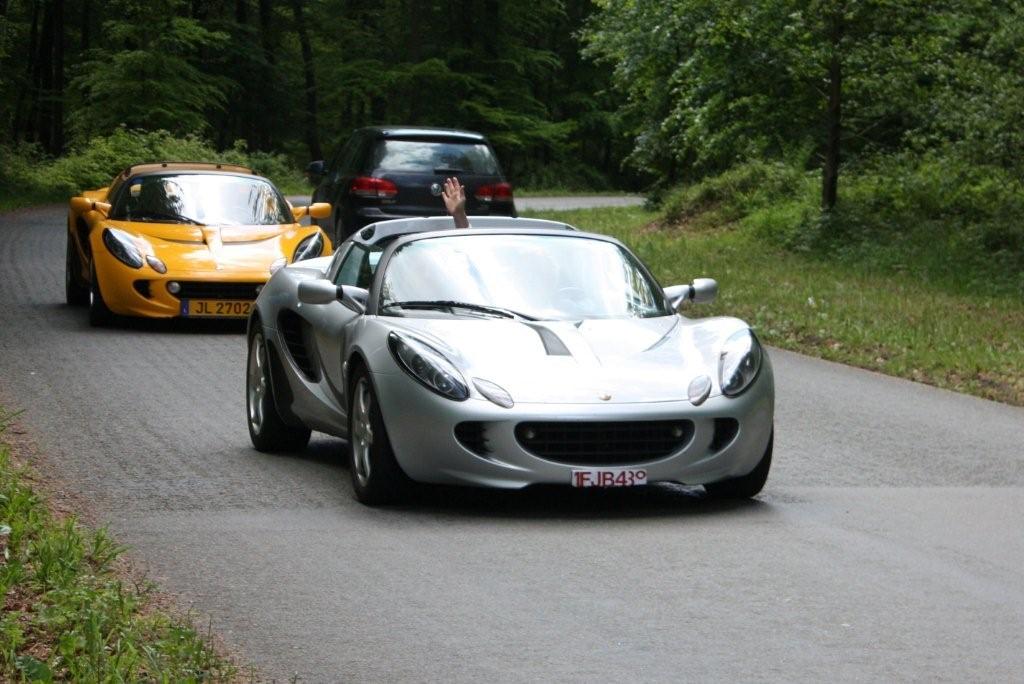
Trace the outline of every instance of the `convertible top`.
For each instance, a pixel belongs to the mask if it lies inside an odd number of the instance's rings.
[[[239,165],[219,163],[182,161],[176,162],[171,161],[167,162],[151,162],[132,165],[124,169],[118,176],[122,180],[133,176],[170,171],[221,171],[230,173],[256,175],[252,169]]]
[[[367,226],[353,234],[351,238],[354,242],[365,244],[374,244],[382,240],[398,236],[416,233],[454,230],[454,219],[449,216],[437,216],[381,221]],[[512,229],[561,230],[576,231],[575,227],[565,223],[539,219],[492,216],[470,216],[469,221],[472,229]]]

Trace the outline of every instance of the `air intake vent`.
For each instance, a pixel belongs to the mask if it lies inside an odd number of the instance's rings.
[[[733,418],[715,418],[714,423],[714,435],[709,449],[713,452],[717,452],[728,446],[734,439],[738,433],[739,425],[738,421]]]
[[[134,280],[133,285],[134,289],[141,295],[147,299],[152,297],[151,290],[151,281],[147,280]]]
[[[477,455],[484,456],[492,452],[489,446],[485,431],[484,423],[480,422],[463,422],[456,425],[455,430],[455,435],[460,444]]]
[[[244,300],[255,300],[259,289],[264,283],[199,282],[193,281],[180,281],[181,290],[176,296],[180,299]]]
[[[625,465],[657,460],[682,449],[693,436],[694,426],[690,420],[670,421],[588,422],[531,422],[517,424],[515,431],[517,440],[522,447],[534,455],[556,462],[575,465]]]
[[[302,318],[292,311],[286,310],[279,315],[279,329],[291,356],[295,364],[307,379],[313,382],[318,380],[317,368],[310,353],[304,329],[307,324]]]

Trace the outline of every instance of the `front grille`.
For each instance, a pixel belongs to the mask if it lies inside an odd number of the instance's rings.
[[[192,281],[180,281],[181,291],[176,296],[180,299],[242,300],[255,300],[259,290],[265,283],[202,282]]]
[[[517,441],[527,451],[544,459],[572,465],[619,465],[639,463],[659,459],[683,448],[693,436],[694,424],[687,420],[670,421],[586,422],[529,422],[517,424],[515,431]]]
[[[456,425],[454,432],[457,439],[461,445],[480,456],[485,456],[491,452],[486,435],[483,422],[463,422]]]

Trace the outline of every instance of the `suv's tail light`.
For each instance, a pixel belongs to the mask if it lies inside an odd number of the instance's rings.
[[[513,200],[513,193],[512,186],[506,182],[480,186],[477,190],[475,194],[476,199],[485,202],[490,202],[494,201],[503,202],[508,202]]]
[[[357,177],[352,180],[350,187],[350,193],[360,197],[393,198],[397,194],[398,190],[396,185],[391,181],[384,179],[369,177]]]

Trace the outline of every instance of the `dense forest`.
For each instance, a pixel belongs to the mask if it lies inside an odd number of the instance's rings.
[[[520,187],[641,189],[665,207],[665,221],[679,223],[727,199],[726,224],[754,215],[787,248],[816,249],[839,235],[867,245],[907,238],[903,251],[942,242],[946,251],[970,254],[987,274],[992,264],[1018,288],[1024,281],[1024,0],[531,0],[0,0],[0,129],[0,194],[58,194],[106,179],[121,164],[143,157],[212,157],[245,161],[270,176],[296,180],[305,162],[322,157],[358,126],[385,123],[466,127],[489,135],[512,181]]]
[[[538,185],[558,183],[580,186],[627,185],[636,181],[620,163],[629,150],[629,139],[616,129],[615,99],[607,92],[612,69],[581,57],[580,30],[596,8],[589,0],[538,3],[527,0],[376,0],[13,0],[0,3],[2,50],[0,124],[15,141],[34,144],[50,156],[81,148],[91,139],[122,128],[200,136],[218,149],[233,148],[239,140],[247,150],[287,153],[295,162],[320,158],[359,125],[394,123],[464,127],[488,133],[510,175]]]

